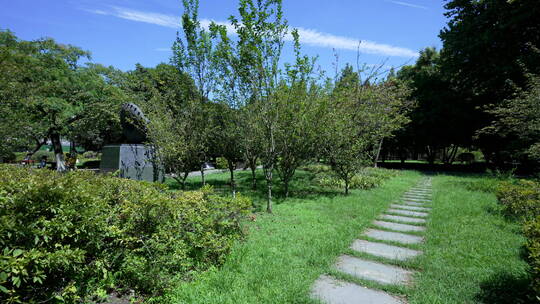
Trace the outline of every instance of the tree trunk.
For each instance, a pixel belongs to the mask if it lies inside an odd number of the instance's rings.
[[[205,164],[203,162],[200,167],[201,176],[202,186],[205,186],[205,181],[204,168]]]
[[[255,190],[257,189],[256,172],[256,165],[254,166],[250,166],[252,175],[252,189]]]
[[[60,136],[58,133],[54,132],[52,133],[51,134],[51,140],[53,147],[55,155],[56,165],[56,170],[59,172],[63,172],[67,171],[62,147],[61,142]]]
[[[233,162],[228,160],[228,165],[230,173],[231,185],[231,189],[233,198],[237,197],[236,196],[236,188],[234,172],[235,167]]]
[[[381,138],[381,140],[379,142],[377,150],[375,156],[374,163],[374,167],[377,168],[377,164],[380,154],[382,147],[383,142],[383,138]]]
[[[189,174],[188,170],[187,172],[184,172],[184,175],[182,179],[182,189],[185,190],[186,188],[186,181]]]
[[[345,195],[348,195],[349,193],[349,180],[347,177],[345,180]]]
[[[265,175],[267,183],[267,211],[268,213],[272,213],[272,184],[273,170],[273,166],[272,166],[265,168]]]
[[[284,182],[285,198],[288,198],[289,196],[289,179],[287,178],[282,182]]]

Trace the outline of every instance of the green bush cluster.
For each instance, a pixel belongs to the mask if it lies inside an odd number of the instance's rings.
[[[533,287],[538,295],[540,292],[540,182],[528,180],[520,180],[512,182],[501,182],[497,191],[497,198],[502,205],[506,214],[524,221],[524,226],[523,230],[527,240],[526,248],[528,255],[528,261],[531,266],[531,270],[533,275]]]
[[[302,167],[301,169],[315,174],[325,173],[329,173],[332,170],[330,166],[324,164],[318,163],[312,163],[314,164],[309,164]]]
[[[82,155],[83,158],[88,159],[93,159],[98,158],[98,152],[92,151],[85,151]]]
[[[91,297],[104,294],[111,289],[133,289],[142,294],[158,294],[174,280],[188,278],[191,273],[221,263],[234,241],[241,237],[240,217],[251,207],[251,201],[239,195],[236,199],[219,197],[208,188],[191,192],[170,192],[163,185],[127,180],[85,172],[73,172],[61,174],[48,170],[27,169],[0,165],[0,303],[35,303],[50,300],[65,302],[88,302]]]
[[[540,215],[540,183],[529,180],[518,180],[516,181],[511,181],[501,182],[497,190],[497,197],[499,201],[503,206],[505,213],[510,216],[514,216],[519,218],[530,219]]]
[[[53,161],[55,160],[55,156],[54,152],[50,151],[40,150],[38,151],[37,151],[32,155],[31,159],[35,161],[40,161],[44,156],[47,157],[48,162],[49,161]]]
[[[397,171],[393,170],[378,168],[364,168],[352,177],[349,185],[350,189],[360,189],[364,190],[374,188],[379,186],[387,179],[395,176],[399,173]],[[332,188],[340,188],[340,189],[345,187],[345,182],[341,179],[331,172],[325,171],[321,171],[323,172],[316,175],[315,180],[317,184],[323,187]]]
[[[227,160],[223,157],[218,157],[216,160],[216,169],[228,169],[228,164]]]

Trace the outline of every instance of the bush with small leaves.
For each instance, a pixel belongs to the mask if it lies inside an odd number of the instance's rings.
[[[43,302],[49,299],[69,303],[85,301],[91,296],[100,294],[105,289],[133,289],[142,294],[158,294],[174,280],[189,278],[189,274],[222,263],[233,243],[241,237],[240,219],[251,206],[251,201],[239,195],[235,199],[219,197],[209,188],[191,192],[172,192],[162,185],[122,179],[85,172],[73,172],[60,174],[53,171],[20,168],[4,165],[0,167],[0,302],[5,303]]]

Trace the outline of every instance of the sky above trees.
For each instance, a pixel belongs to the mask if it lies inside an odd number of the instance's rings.
[[[59,1],[34,0],[30,1],[7,1],[0,12],[0,28],[12,30],[19,38],[28,40],[43,37],[53,37],[60,43],[73,44],[90,51],[94,62],[115,66],[123,70],[133,69],[136,62],[146,66],[153,66],[160,62],[167,62],[171,54],[170,48],[180,27],[179,22],[182,11],[180,0],[166,0],[139,1],[131,0],[85,0],[79,1],[63,0]],[[334,73],[334,48],[339,56],[340,69],[348,62],[356,63],[358,41],[362,40],[360,47],[360,63],[377,64],[384,62],[387,67],[414,63],[419,50],[427,46],[441,47],[441,42],[437,35],[446,22],[443,12],[444,1],[422,0],[339,0],[335,1],[317,0],[284,0],[284,13],[291,27],[299,28],[302,47],[307,54],[319,57],[318,63],[332,77]],[[237,0],[202,0],[200,10],[200,20],[227,22],[228,16],[236,13]],[[292,43],[288,43],[283,60],[289,62],[293,60]]]

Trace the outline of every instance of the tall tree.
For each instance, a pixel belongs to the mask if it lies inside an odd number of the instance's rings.
[[[24,130],[10,138],[22,136],[35,139],[38,147],[45,143],[44,139],[48,139],[52,142],[58,171],[66,170],[61,142],[62,138],[76,138],[79,131],[85,128],[94,130],[104,125],[97,123],[92,125],[88,122],[107,121],[114,121],[114,110],[122,100],[123,95],[120,89],[107,82],[100,67],[92,65],[81,67],[78,62],[82,58],[89,58],[89,53],[73,46],[60,44],[51,39],[40,39],[33,41],[21,41],[9,32],[0,32],[1,69],[8,73],[9,78],[2,77],[0,87],[3,106],[20,118],[16,123],[18,130]]]
[[[487,106],[501,104],[504,100],[512,98],[517,88],[524,88],[527,84],[527,73],[540,74],[540,24],[537,19],[540,14],[540,2],[535,0],[519,0],[515,1],[501,0],[479,1],[453,0],[447,2],[445,6],[449,22],[439,35],[443,42],[443,49],[441,53],[442,70],[460,95],[459,99],[467,101],[475,118],[470,124],[477,130],[489,125],[493,119],[493,115],[482,110]],[[474,142],[480,146],[487,159],[501,163],[506,160],[501,153],[505,146],[512,145],[505,138],[492,134],[481,133]]]
[[[240,80],[240,92],[244,94],[244,99],[250,101],[249,110],[250,115],[254,115],[256,119],[252,121],[259,125],[256,129],[261,130],[262,140],[261,139],[262,149],[261,157],[267,185],[267,212],[272,213],[272,191],[273,173],[278,153],[275,136],[278,118],[276,108],[276,89],[279,83],[280,73],[279,65],[284,42],[288,27],[283,17],[281,0],[239,0],[239,19],[231,15],[230,19],[238,35],[237,48],[243,67],[237,70]]]
[[[198,91],[199,103],[199,109],[193,107],[193,110],[199,110],[192,120],[194,143],[198,143],[199,147],[197,155],[200,157],[200,168],[203,186],[205,184],[204,167],[207,160],[208,144],[210,135],[212,131],[210,129],[211,125],[207,124],[209,117],[204,108],[209,99],[210,94],[214,91],[217,79],[216,54],[216,42],[211,32],[203,27],[198,18],[199,0],[183,0],[184,12],[182,16],[182,31],[178,33],[177,38],[173,46],[173,53],[172,62],[176,65],[178,69],[187,74],[192,78]]]

